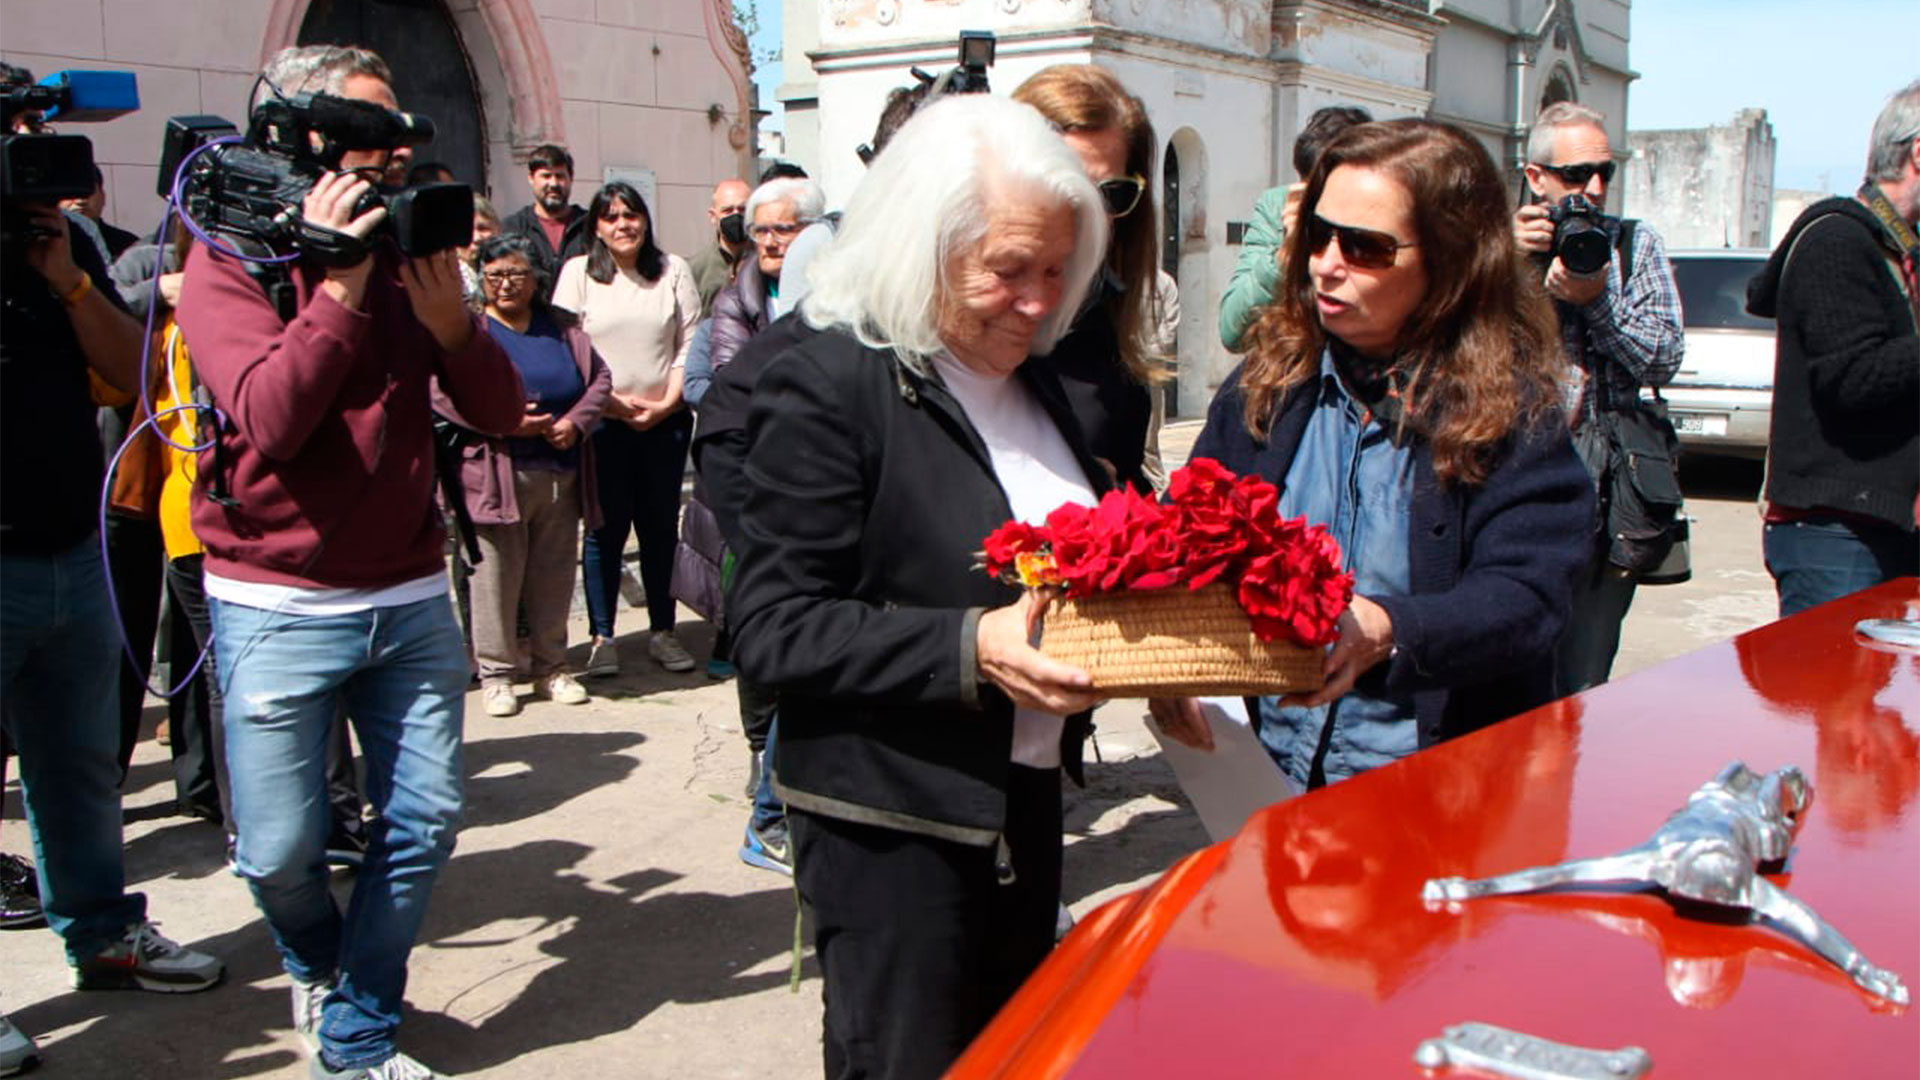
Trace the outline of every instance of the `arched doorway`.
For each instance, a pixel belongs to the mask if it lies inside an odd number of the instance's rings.
[[[415,151],[416,161],[437,161],[447,165],[459,180],[484,193],[488,185],[486,130],[474,74],[456,27],[442,0],[311,0],[298,33],[298,44],[352,44],[370,48],[385,58],[394,73],[394,91],[403,109],[428,116],[435,123],[436,139]]]
[[[1559,64],[1551,72],[1545,84],[1539,104],[1541,110],[1560,102],[1577,100],[1571,75],[1564,64]]]

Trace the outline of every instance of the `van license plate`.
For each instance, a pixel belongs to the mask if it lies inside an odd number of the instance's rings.
[[[1721,414],[1709,414],[1675,413],[1672,418],[1677,432],[1681,434],[1689,434],[1716,437],[1723,437],[1727,434],[1728,416]]]

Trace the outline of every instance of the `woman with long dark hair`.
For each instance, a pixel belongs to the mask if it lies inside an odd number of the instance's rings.
[[[1329,526],[1356,581],[1355,597],[1325,662],[1326,685],[1318,692],[1261,701],[1256,725],[1264,744],[1293,782],[1309,788],[1357,773],[1551,700],[1552,649],[1567,618],[1573,581],[1585,564],[1593,510],[1592,486],[1571,445],[1557,390],[1562,364],[1552,311],[1511,243],[1507,195],[1493,162],[1477,139],[1449,125],[1419,119],[1357,125],[1330,145],[1306,183],[1297,229],[1288,234],[1280,290],[1249,331],[1250,355],[1217,394],[1193,453],[1281,486],[1280,512]]]
[[[694,661],[677,639],[671,585],[682,479],[693,420],[682,399],[683,366],[701,310],[698,292],[689,264],[657,246],[647,205],[633,186],[617,180],[602,187],[588,207],[594,233],[587,254],[566,261],[554,290],[554,305],[575,313],[612,373],[612,388],[605,409],[607,420],[594,435],[602,526],[588,532],[583,548],[583,576],[594,641],[584,675],[615,675],[620,669],[613,635],[623,550],[630,531],[638,534],[641,573],[650,623],[649,655],[668,671],[691,671]]]

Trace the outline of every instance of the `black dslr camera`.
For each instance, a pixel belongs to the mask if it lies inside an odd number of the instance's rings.
[[[1572,194],[1549,206],[1549,215],[1554,227],[1552,247],[1547,254],[1547,262],[1558,257],[1569,272],[1585,277],[1603,271],[1611,259],[1611,241],[1601,222],[1602,214],[1584,195]]]
[[[427,143],[434,135],[433,123],[424,116],[390,111],[374,103],[324,94],[301,94],[289,98],[276,95],[254,108],[245,139],[239,139],[233,125],[218,116],[176,116],[167,121],[158,186],[163,198],[179,193],[181,212],[204,229],[246,237],[274,251],[298,250],[326,265],[353,265],[366,256],[371,238],[363,240],[305,221],[302,200],[325,172],[338,169],[344,155],[352,150],[390,150]],[[354,211],[354,217],[378,206],[387,206],[389,217],[372,236],[390,235],[403,254],[421,256],[471,243],[473,194],[466,184],[438,183],[400,190],[369,190]]]
[[[31,85],[10,87],[0,92],[0,166],[0,202],[5,203],[0,228],[8,245],[32,233],[18,204],[24,202],[49,203],[91,195],[95,186],[92,145],[85,136],[44,133],[13,133],[14,121],[24,113],[38,113],[45,121],[100,122],[132,112],[139,107],[135,74],[121,71],[61,71]]]
[[[997,40],[992,31],[961,31],[958,41],[958,64],[937,77],[916,66],[910,69],[916,85],[894,89],[891,93],[872,142],[857,147],[855,152],[863,164],[870,164],[897,128],[919,108],[946,94],[990,93],[987,69],[994,64]]]

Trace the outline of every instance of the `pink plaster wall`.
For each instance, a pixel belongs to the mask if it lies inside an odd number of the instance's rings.
[[[608,167],[649,168],[658,176],[657,224],[663,246],[688,254],[705,241],[704,207],[711,184],[751,167],[751,146],[733,146],[745,75],[716,22],[727,0],[447,0],[473,56],[489,128],[489,176],[496,203],[505,213],[527,203],[529,195],[521,162],[533,146],[552,140],[567,145],[577,160],[576,202],[586,203]],[[310,0],[6,0],[0,22],[0,58],[32,68],[38,77],[69,66],[132,69],[140,79],[142,110],[106,124],[74,125],[68,130],[91,137],[107,181],[109,221],[142,232],[153,227],[163,208],[154,188],[161,133],[168,115],[212,112],[243,123],[246,93],[262,60],[295,39]]]

